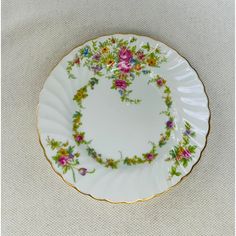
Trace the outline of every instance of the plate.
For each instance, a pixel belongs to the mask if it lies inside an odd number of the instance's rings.
[[[53,169],[67,183],[82,193],[86,194],[98,200],[103,200],[114,203],[131,203],[150,199],[166,191],[176,184],[191,171],[193,167],[198,161],[205,146],[209,127],[209,114],[208,101],[203,85],[195,71],[184,58],[179,55],[176,51],[164,44],[148,37],[129,34],[116,34],[102,37],[91,40],[76,48],[61,60],[51,73],[46,81],[40,94],[38,110],[38,130],[41,144]]]

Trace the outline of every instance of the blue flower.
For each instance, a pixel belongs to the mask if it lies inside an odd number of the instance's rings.
[[[97,65],[95,66],[90,67],[93,69],[94,73],[98,73],[101,69],[102,71],[102,66]]]
[[[185,129],[184,135],[189,136],[195,137],[194,136],[195,134],[196,133],[188,129],[186,131]]]
[[[183,133],[188,136],[189,135],[191,134],[191,131],[189,130],[187,130]]]
[[[85,48],[83,52],[83,54],[85,57],[88,56],[89,50],[89,48]]]
[[[69,155],[70,160],[71,159],[75,158],[74,157],[74,156],[71,152]]]
[[[130,76],[133,78],[135,78],[135,75],[132,73],[130,73]]]
[[[143,74],[147,74],[151,72],[148,70],[142,70]]]
[[[130,61],[130,63],[135,64],[136,62],[136,61],[133,57]]]
[[[123,91],[121,90],[119,90],[120,95],[122,96],[123,95]]]

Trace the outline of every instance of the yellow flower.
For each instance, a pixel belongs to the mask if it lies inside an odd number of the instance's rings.
[[[74,119],[74,123],[80,123],[80,119],[82,118],[78,117]]]
[[[106,63],[107,65],[112,66],[114,64],[114,60],[111,58],[107,58]]]
[[[61,155],[67,155],[68,154],[67,150],[62,148],[63,149],[59,149],[61,150],[59,151]]]
[[[87,91],[87,87],[86,86],[84,87],[79,90],[78,90],[73,99],[73,100],[78,101],[79,101],[87,97],[88,96]]]
[[[142,68],[140,64],[136,64],[138,65],[135,65],[134,69],[138,71],[142,69],[140,68]]]
[[[119,77],[119,79],[124,80],[128,77],[127,76],[126,74],[120,74]]]
[[[109,48],[107,47],[103,47],[101,50],[102,53],[108,53],[109,52]]]
[[[156,66],[157,62],[157,60],[155,58],[151,57],[150,56],[147,60],[148,65],[151,66]]]
[[[181,155],[184,150],[185,149],[181,146],[180,146],[178,151],[178,155]]]

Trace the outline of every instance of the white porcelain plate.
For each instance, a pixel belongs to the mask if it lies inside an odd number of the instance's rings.
[[[69,184],[81,192],[89,195],[96,199],[117,203],[122,202],[130,203],[149,199],[167,190],[179,182],[183,176],[187,175],[198,160],[205,145],[209,126],[209,117],[208,100],[198,76],[185,59],[181,57],[178,53],[161,42],[142,36],[117,34],[102,37],[89,41],[73,50],[54,68],[41,91],[38,112],[38,128],[40,139],[46,155],[54,170]]]

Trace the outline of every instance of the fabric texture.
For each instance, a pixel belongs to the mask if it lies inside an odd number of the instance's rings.
[[[207,0],[197,1],[181,0],[177,1],[167,0],[102,0],[98,1],[86,0],[20,0],[3,0],[2,5],[2,191],[2,236],[31,235],[58,235],[164,235],[192,236],[207,235],[234,235],[234,184],[234,51],[234,23],[233,0]],[[40,147],[36,130],[36,111],[39,93],[49,73],[60,60],[76,46],[92,38],[113,33],[132,33],[150,36],[165,43],[182,54],[197,71],[206,88],[210,100],[211,118],[211,126],[207,146],[200,161],[186,180],[165,194],[146,202],[128,205],[120,204],[116,205],[94,200],[77,192],[68,186],[53,172]]]

